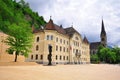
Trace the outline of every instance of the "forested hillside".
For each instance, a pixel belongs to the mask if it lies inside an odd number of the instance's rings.
[[[35,28],[39,28],[41,25],[45,25],[46,22],[45,22],[43,17],[38,15],[38,14],[37,12],[33,12],[31,8],[30,10],[29,4],[27,2],[26,4],[24,0],[22,0],[18,2],[15,1],[17,0],[0,0],[0,30],[1,30],[6,33],[8,29],[7,27],[12,24],[17,24],[15,25],[21,26],[25,25],[31,27],[34,23]]]

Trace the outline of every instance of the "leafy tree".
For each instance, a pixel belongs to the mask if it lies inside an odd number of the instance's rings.
[[[102,46],[101,44],[98,48],[97,54],[100,60],[101,60],[101,54],[100,50],[104,48],[103,44]]]
[[[100,58],[102,62],[113,63],[115,63],[116,59],[116,55],[115,52],[112,52],[111,49],[107,48],[102,48],[100,51]]]
[[[111,50],[116,53],[116,63],[120,63],[120,48],[117,46],[116,46]]]
[[[31,31],[29,27],[26,28],[25,26],[25,28],[20,26],[15,25],[17,24],[11,24],[13,25],[9,26],[10,30],[9,32],[10,36],[9,35],[5,42],[6,43],[10,46],[7,50],[8,53],[11,54],[15,53],[15,61],[14,59],[15,63],[17,60],[17,56],[20,55],[20,54],[25,56],[26,57],[27,57],[29,52],[30,52],[30,49],[32,45],[32,35]]]
[[[94,54],[90,55],[90,57],[92,59],[90,59],[92,63],[99,63],[100,62],[99,58],[97,54]]]

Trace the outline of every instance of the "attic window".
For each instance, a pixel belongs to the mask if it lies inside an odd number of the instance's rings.
[[[53,40],[53,35],[47,35],[47,40]]]
[[[74,38],[77,40],[79,40],[79,38],[77,37]]]

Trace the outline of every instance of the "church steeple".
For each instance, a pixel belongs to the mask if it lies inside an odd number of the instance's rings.
[[[102,21],[101,32],[100,36],[101,40],[101,44],[105,47],[107,46],[107,38],[105,29],[104,24],[103,18]]]
[[[102,36],[102,34],[106,35],[106,32],[105,31],[103,19],[102,18],[102,23],[101,34]]]

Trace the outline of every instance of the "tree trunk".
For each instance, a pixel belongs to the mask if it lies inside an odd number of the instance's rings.
[[[15,58],[14,62],[17,62],[17,51],[15,54]]]

